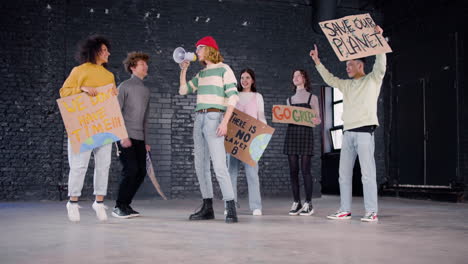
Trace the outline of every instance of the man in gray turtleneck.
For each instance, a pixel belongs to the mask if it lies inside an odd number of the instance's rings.
[[[120,152],[120,160],[123,166],[122,173],[122,178],[119,187],[118,197],[116,201],[116,205],[112,213],[113,216],[119,218],[127,218],[139,216],[139,213],[130,207],[133,198],[143,181],[146,174],[146,152],[150,150],[150,146],[145,142],[148,142],[148,122],[150,91],[143,83],[143,79],[147,76],[149,55],[141,52],[129,52],[123,63],[127,72],[132,73],[131,78],[121,83],[118,88],[119,92],[118,99],[129,137],[121,140],[118,144]]]

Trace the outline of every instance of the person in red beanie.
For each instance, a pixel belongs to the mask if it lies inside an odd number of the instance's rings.
[[[223,59],[216,42],[210,35],[199,40],[196,44],[196,53],[200,62],[206,67],[187,83],[186,76],[190,61],[181,62],[180,83],[179,94],[184,95],[197,92],[196,112],[193,133],[195,155],[195,168],[203,200],[202,207],[188,218],[192,220],[205,220],[214,219],[213,202],[213,191],[210,166],[210,158],[226,204],[227,213],[225,223],[234,223],[238,221],[235,204],[233,189],[226,162],[226,154],[224,144],[224,138],[227,133],[227,125],[236,104],[239,100],[235,75],[229,66],[223,63]]]

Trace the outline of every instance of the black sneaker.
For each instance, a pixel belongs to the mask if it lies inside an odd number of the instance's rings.
[[[309,202],[305,202],[301,210],[300,211],[300,215],[303,216],[311,216],[314,212],[314,210],[312,204]]]
[[[115,206],[112,212],[112,216],[116,217],[117,218],[126,219],[132,217],[132,216],[126,209],[126,208]]]
[[[130,205],[127,205],[126,208],[127,212],[130,213],[131,216],[134,217],[140,216],[140,213],[139,212],[134,210]]]
[[[290,212],[289,210],[289,215],[295,216],[299,215],[300,211],[301,213],[302,206],[300,202],[294,202],[292,206]]]

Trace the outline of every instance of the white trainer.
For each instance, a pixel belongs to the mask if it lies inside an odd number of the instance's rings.
[[[107,219],[107,212],[106,214],[107,207],[102,203],[98,203],[95,201],[92,206],[93,209],[95,210],[97,218],[101,221],[106,221]]]
[[[68,217],[70,221],[75,222],[79,222],[80,220],[80,215],[79,208],[82,208],[77,204],[79,203],[71,203],[69,200],[66,205],[66,206],[68,213]]]
[[[257,209],[253,210],[253,211],[252,215],[255,216],[261,216],[262,214],[262,210],[260,209]]]

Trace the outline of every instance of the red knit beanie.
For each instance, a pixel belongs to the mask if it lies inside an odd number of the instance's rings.
[[[219,51],[218,45],[217,44],[213,37],[209,36],[207,36],[197,41],[197,42],[195,46],[198,47],[199,45],[203,45],[211,47]]]

